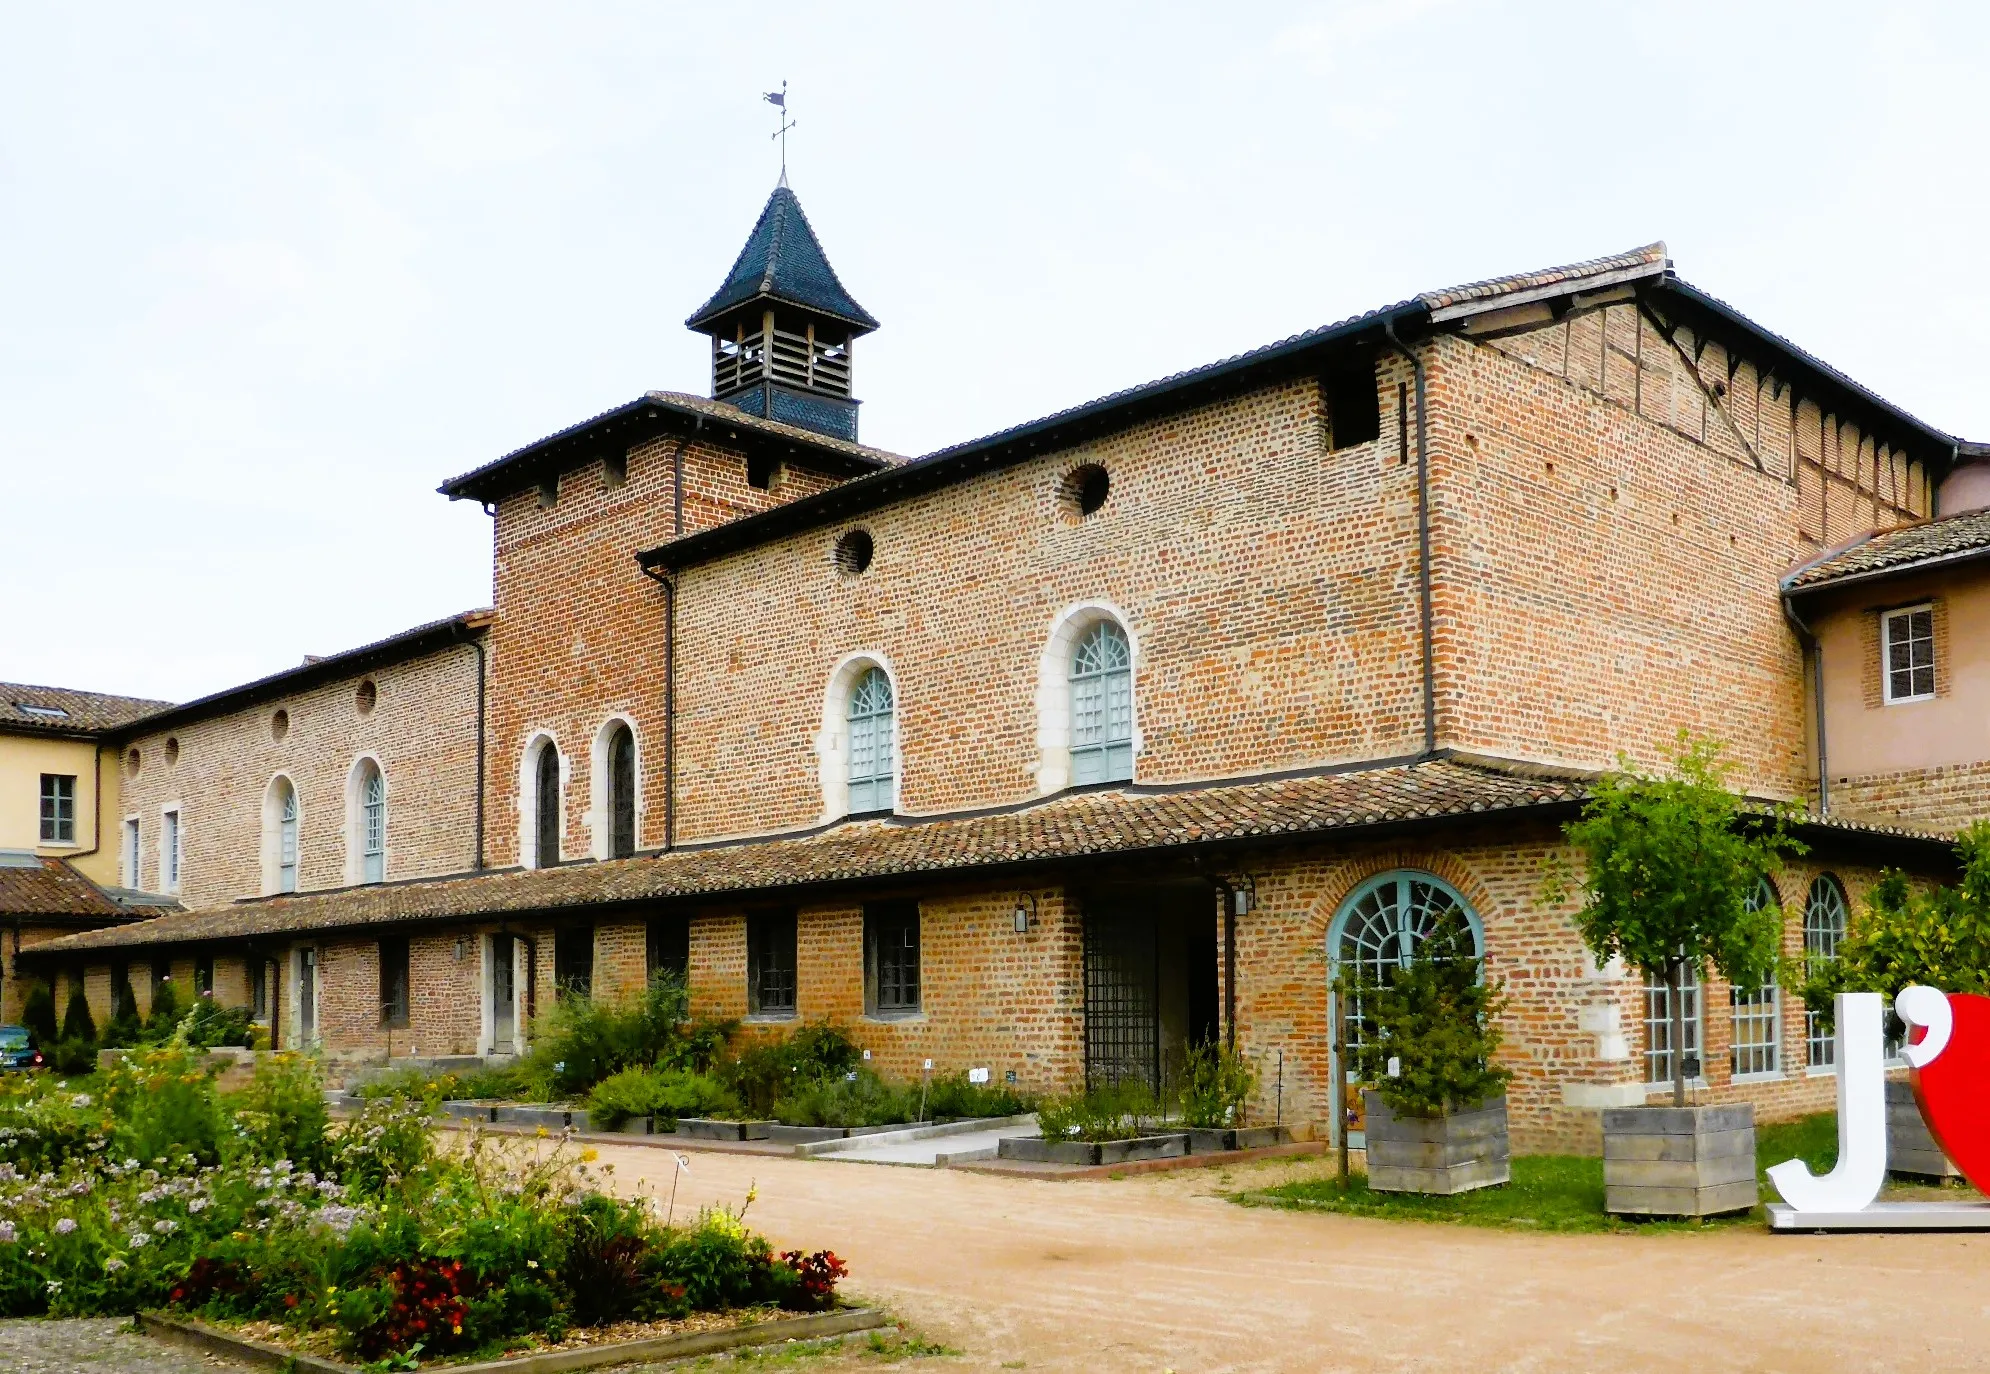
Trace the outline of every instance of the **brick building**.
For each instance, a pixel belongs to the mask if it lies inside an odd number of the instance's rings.
[[[493,515],[495,608],[482,635],[483,709],[437,713],[437,769],[476,770],[482,846],[433,845],[373,883],[327,829],[316,876],[281,894],[268,882],[269,701],[203,721],[251,763],[176,789],[211,809],[213,880],[187,914],[53,942],[47,960],[208,959],[253,945],[279,970],[277,1032],[349,1056],[510,1053],[558,986],[616,994],[663,965],[687,970],[697,1008],[776,1028],[818,1016],[850,1022],[886,1073],[983,1064],[1038,1088],[1109,1076],[1165,1077],[1190,1038],[1222,1035],[1261,1063],[1266,1107],[1305,1133],[1333,1128],[1334,964],[1395,958],[1439,908],[1463,908],[1508,994],[1515,1133],[1527,1144],[1592,1142],[1598,1110],[1670,1080],[1667,1008],[1639,974],[1589,960],[1568,916],[1542,899],[1543,869],[1596,769],[1659,758],[1683,728],[1724,738],[1750,794],[1804,802],[1808,855],[1777,878],[1791,954],[1827,955],[1851,907],[1887,865],[1935,878],[1953,867],[1944,827],[1981,808],[1927,805],[1918,776],[1861,791],[1832,782],[1833,674],[1877,645],[1841,652],[1784,576],[1880,526],[1926,527],[1975,454],[1678,278],[1662,247],[1430,294],[911,461],[858,445],[851,350],[875,324],[838,281],[790,191],[773,195],[723,287],[688,322],[713,338],[712,398],[653,392],[443,484]],[[1784,1115],[1830,1102],[1829,1047],[1777,988],[1691,991],[1688,1038],[1708,1096]],[[314,733],[298,766],[333,797],[359,746]],[[314,679],[314,720],[350,715],[355,669]]]

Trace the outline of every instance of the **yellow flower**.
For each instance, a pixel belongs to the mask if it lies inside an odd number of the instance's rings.
[[[580,1157],[581,1163],[590,1163],[599,1158],[598,1151],[592,1147],[584,1149],[581,1153]]]

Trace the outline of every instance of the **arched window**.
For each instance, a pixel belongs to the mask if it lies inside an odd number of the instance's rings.
[[[298,890],[299,851],[299,805],[294,785],[286,778],[279,778],[277,784],[276,807],[276,891],[292,894]]]
[[[1848,906],[1843,886],[1834,875],[1825,872],[1813,880],[1808,891],[1803,920],[1804,952],[1807,966],[1812,969],[1836,959],[1848,926]],[[1835,1038],[1823,1025],[1817,1013],[1806,1012],[1807,1065],[1811,1068],[1835,1069]]]
[[[848,707],[848,808],[851,813],[889,811],[895,807],[894,773],[896,761],[894,696],[890,679],[881,667],[871,666],[861,674],[851,692]]]
[[[538,751],[533,772],[534,800],[534,866],[547,868],[560,862],[561,811],[560,755],[556,744],[548,738]]]
[[[1730,987],[1731,1015],[1731,1073],[1737,1078],[1772,1076],[1781,1074],[1780,996],[1773,968],[1758,987],[1747,989]],[[1746,902],[1747,910],[1752,913],[1781,906],[1781,897],[1767,877],[1762,877]]]
[[[367,759],[361,762],[356,795],[356,834],[359,859],[359,882],[377,883],[385,880],[387,805],[384,777],[375,761]]]
[[[1079,785],[1132,779],[1132,708],[1131,653],[1124,630],[1112,620],[1099,620],[1077,640],[1070,666],[1070,734],[1071,782]]]
[[[1364,980],[1380,981],[1390,969],[1408,965],[1417,947],[1448,917],[1461,918],[1470,932],[1473,957],[1484,956],[1483,929],[1478,917],[1457,891],[1427,871],[1398,870],[1374,877],[1361,884],[1342,905],[1328,932],[1329,967],[1336,983],[1344,972],[1354,971]],[[1359,995],[1339,999],[1346,1043],[1350,1050],[1364,1043],[1366,1023]]]
[[[627,725],[619,722],[611,726],[606,751],[607,810],[609,829],[607,858],[622,858],[632,856],[636,849],[636,771],[634,735]]]

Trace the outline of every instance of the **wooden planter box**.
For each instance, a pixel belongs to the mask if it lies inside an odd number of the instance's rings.
[[[677,1133],[691,1138],[730,1141],[762,1140],[768,1138],[769,1129],[778,1123],[767,1121],[735,1121],[695,1118],[679,1118],[677,1125]]]
[[[1190,1153],[1202,1154],[1264,1148],[1290,1142],[1290,1132],[1285,1127],[1266,1127],[1214,1128],[1191,1128],[1188,1132]]]
[[[1377,1092],[1364,1090],[1368,1184],[1371,1190],[1449,1195],[1505,1183],[1510,1180],[1510,1156],[1506,1100],[1503,1096],[1472,1107],[1431,1118],[1397,1117]]]
[[[1749,1210],[1758,1199],[1752,1104],[1684,1107],[1657,1106],[1606,1109],[1602,1114],[1607,1211],[1614,1214],[1695,1217]]]
[[[1929,1131],[1909,1082],[1905,1080],[1888,1080],[1885,1086],[1889,1171],[1894,1174],[1939,1181],[1961,1180],[1963,1175],[1947,1157]]]

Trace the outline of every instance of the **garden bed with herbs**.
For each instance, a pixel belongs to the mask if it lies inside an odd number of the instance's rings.
[[[519,1140],[476,1131],[439,1138],[428,1129],[433,1099],[383,1095],[339,1123],[328,1121],[317,1063],[290,1055],[264,1056],[244,1090],[219,1093],[203,1052],[181,1042],[141,1050],[87,1080],[35,1073],[0,1082],[0,1316],[97,1316],[159,1309],[296,1348],[370,1361],[490,1357],[514,1350],[599,1340],[622,1324],[734,1322],[832,1308],[843,1265],[830,1251],[777,1253],[744,1223],[751,1194],[738,1207],[676,1217],[650,1197],[614,1198],[588,1152],[567,1141]]]

